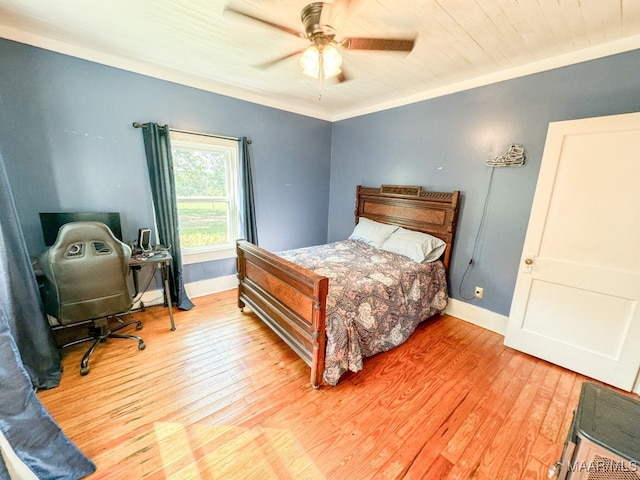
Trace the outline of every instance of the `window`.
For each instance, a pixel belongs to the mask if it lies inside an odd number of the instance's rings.
[[[237,177],[238,179],[238,142],[233,140],[171,131],[171,139],[181,246],[184,263],[195,263],[223,258],[233,257],[235,253],[235,242],[239,235]]]

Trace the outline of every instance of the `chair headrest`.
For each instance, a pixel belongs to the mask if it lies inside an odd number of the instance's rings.
[[[101,239],[108,239],[120,242],[113,234],[109,228],[104,223],[93,221],[81,221],[77,222],[72,222],[65,224],[59,229],[55,244],[62,242],[67,242],[84,241],[90,238]]]
[[[60,228],[56,240],[49,250],[51,254],[59,255],[63,255],[68,258],[83,255],[87,248],[87,253],[102,254],[107,254],[114,250],[128,258],[127,261],[131,254],[131,250],[129,246],[125,244],[115,237],[111,231],[104,223],[92,221],[69,222]]]

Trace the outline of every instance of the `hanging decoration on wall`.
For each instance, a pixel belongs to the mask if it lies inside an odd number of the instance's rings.
[[[525,162],[525,156],[524,149],[521,145],[512,144],[507,152],[497,157],[487,160],[486,165],[492,167],[500,167],[519,166],[523,166]]]

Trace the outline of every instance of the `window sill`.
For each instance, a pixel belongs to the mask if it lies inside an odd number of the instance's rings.
[[[236,252],[235,247],[225,247],[222,248],[202,250],[182,251],[182,262],[184,265],[200,263],[231,258],[236,258]]]

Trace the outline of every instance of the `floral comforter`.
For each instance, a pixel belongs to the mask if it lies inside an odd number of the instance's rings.
[[[329,385],[336,385],[341,375],[348,370],[356,372],[363,368],[363,358],[388,350],[406,341],[420,322],[437,313],[441,313],[447,305],[448,299],[445,268],[440,261],[423,264],[418,264],[401,255],[377,249],[359,241],[347,240],[328,244],[280,252],[277,255],[329,279],[326,313],[327,340],[324,379]]]

